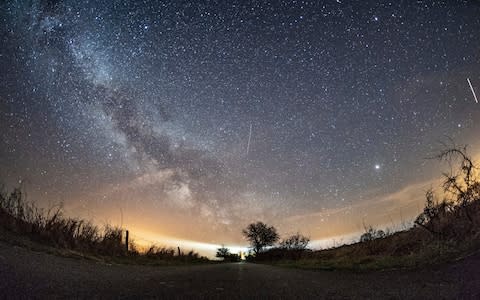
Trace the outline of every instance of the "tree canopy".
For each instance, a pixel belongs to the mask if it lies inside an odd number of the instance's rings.
[[[257,223],[252,223],[247,226],[242,232],[245,237],[249,242],[255,254],[257,254],[263,250],[266,246],[271,246],[278,241],[279,237],[276,228],[272,226],[268,226],[268,225],[262,222],[255,222]]]
[[[216,257],[220,258],[224,258],[224,259],[231,255],[230,250],[227,248],[223,246],[222,247],[217,249],[216,256]]]

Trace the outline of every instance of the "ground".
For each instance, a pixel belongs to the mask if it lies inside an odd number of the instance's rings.
[[[20,246],[14,246],[8,243],[0,242],[0,298],[167,298],[218,299],[315,298],[341,299],[364,298],[392,299],[425,298],[435,299],[448,298],[480,298],[480,254],[475,254],[454,263],[420,269],[361,272],[343,271],[310,271],[248,263],[235,263],[161,267],[136,265],[114,265],[87,259],[62,257],[41,251],[33,251]]]

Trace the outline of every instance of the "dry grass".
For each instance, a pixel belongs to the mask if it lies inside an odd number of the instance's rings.
[[[181,263],[207,262],[208,259],[193,251],[186,253],[169,248],[153,246],[144,252],[139,252],[133,242],[129,242],[129,250],[127,251],[123,240],[124,232],[121,228],[112,226],[108,224],[101,228],[88,221],[81,219],[66,217],[60,207],[47,210],[41,209],[26,200],[20,188],[15,188],[10,194],[1,189],[0,194],[0,230],[5,239],[30,248],[35,248],[44,250],[49,248],[34,246],[22,237],[26,237],[30,240],[52,248],[47,251],[67,256],[82,257],[101,257],[101,260],[113,262],[128,263],[162,264]],[[58,251],[54,249],[62,249],[68,251]]]
[[[397,233],[391,236],[368,242],[361,242],[332,249],[308,252],[304,252],[299,259],[286,259],[274,261],[275,264],[304,268],[333,270],[338,269],[364,270],[375,269],[412,268],[441,263],[457,259],[479,249],[480,245],[478,239],[474,238],[460,242],[453,240],[437,240],[418,232],[416,228],[412,228],[411,230],[404,232]]]
[[[367,226],[365,232],[358,243],[342,246],[337,248],[317,251],[301,251],[293,252],[278,248],[271,249],[257,256],[254,260],[268,262],[275,264],[302,268],[323,269],[352,269],[356,270],[398,268],[409,268],[445,262],[458,259],[480,249],[480,179],[478,175],[478,169],[466,153],[466,148],[453,147],[441,152],[436,158],[447,161],[451,164],[458,163],[459,167],[456,173],[445,174],[443,199],[439,202],[431,190],[426,193],[426,201],[424,211],[416,218],[414,226],[408,230],[394,233],[386,233]]]
[[[335,248],[316,251],[302,251],[290,252],[277,248],[265,252],[258,256],[255,260],[281,265],[303,268],[328,270],[343,269],[358,270],[404,268],[411,268],[451,261],[467,255],[480,249],[480,235],[479,226],[473,225],[467,218],[460,218],[453,213],[442,218],[441,227],[447,229],[440,235],[435,235],[420,227],[416,226],[406,231],[398,232],[384,237],[356,243]],[[474,221],[480,220],[480,205],[476,202],[468,208]]]
[[[87,221],[73,218],[65,217],[60,207],[46,211],[38,208],[24,199],[22,192],[19,188],[15,188],[10,194],[4,192],[0,193],[0,226],[14,233],[26,235],[37,241],[56,247],[61,248],[73,249],[101,255],[125,255],[125,248],[122,244],[122,230],[117,227],[113,227],[108,225],[101,229]]]

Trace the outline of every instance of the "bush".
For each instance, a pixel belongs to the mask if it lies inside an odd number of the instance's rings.
[[[367,226],[369,227],[365,227],[365,233],[362,234],[360,238],[360,242],[368,242],[376,239],[380,239],[386,237],[387,235],[383,230],[379,230],[375,229],[371,226]]]
[[[301,233],[297,233],[285,239],[280,242],[280,248],[283,248],[289,250],[302,250],[306,249],[311,239],[307,237],[300,234]]]
[[[446,239],[463,240],[479,234],[480,222],[480,181],[478,177],[478,170],[473,161],[466,153],[466,147],[461,148],[453,146],[441,152],[435,157],[451,164],[458,161],[459,166],[456,172],[444,173],[444,180],[443,184],[444,194],[444,199],[441,201],[437,201],[431,188],[426,194],[426,202],[423,212],[415,219],[415,225],[425,230],[437,239]]]

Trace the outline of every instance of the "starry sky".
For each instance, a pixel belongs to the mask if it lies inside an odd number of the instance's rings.
[[[62,202],[69,215],[127,226],[139,239],[149,240],[165,237],[213,244],[226,243],[244,245],[240,229],[259,219],[276,226],[282,235],[301,231],[316,241],[356,233],[366,223],[380,226],[407,221],[420,211],[424,191],[435,183],[442,166],[426,159],[448,135],[458,143],[469,143],[472,155],[479,155],[480,105],[476,103],[467,78],[480,96],[480,1],[467,1],[125,1],[1,1],[0,5],[0,138],[0,180],[8,187],[22,182],[30,199],[46,207]]]

